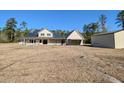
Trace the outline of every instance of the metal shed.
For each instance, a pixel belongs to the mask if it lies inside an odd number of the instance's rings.
[[[102,33],[96,34],[91,37],[91,42],[92,46],[99,47],[115,48],[124,48],[124,30],[120,30],[118,31],[106,33]]]

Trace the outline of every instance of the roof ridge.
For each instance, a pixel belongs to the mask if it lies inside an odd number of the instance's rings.
[[[102,35],[107,34],[111,34],[119,32],[124,31],[124,30],[116,30],[118,31],[108,32],[101,32],[93,35]]]

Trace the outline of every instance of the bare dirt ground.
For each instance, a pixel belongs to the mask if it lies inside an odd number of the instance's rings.
[[[28,82],[32,83],[33,81],[34,83],[41,82],[68,82],[66,83],[75,82],[81,82],[79,83],[86,82],[124,82],[124,49],[115,49],[99,48],[84,46],[27,46],[15,44],[0,44],[0,82],[16,82],[20,83],[20,82],[24,83]]]

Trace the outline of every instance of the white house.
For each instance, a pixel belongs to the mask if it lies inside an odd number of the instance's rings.
[[[78,31],[74,31],[70,32],[67,36],[62,36],[61,34],[53,32],[54,31],[50,31],[47,29],[44,29],[40,30],[34,31],[28,35],[30,36],[28,37],[21,38],[19,43],[22,44],[32,44],[45,45],[43,44],[48,45],[83,45],[83,37]]]
[[[96,34],[91,37],[91,40],[92,46],[102,47],[115,48],[124,48],[124,30],[120,30],[118,31],[106,33],[102,33]]]

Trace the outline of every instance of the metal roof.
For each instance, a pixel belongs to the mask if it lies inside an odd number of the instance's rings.
[[[61,33],[51,30],[47,30],[53,33],[53,37],[51,38],[57,39],[61,38],[59,39],[65,39],[74,31],[75,31],[82,37],[83,37],[79,31],[74,30],[68,33],[67,34],[67,35],[62,34],[64,35],[61,34]],[[36,30],[32,30],[29,34],[29,37],[38,37],[38,32],[42,31],[43,29],[38,30],[37,28]]]
[[[109,34],[113,34],[119,32],[124,31],[124,30],[119,30],[117,31],[111,32],[107,32],[95,34],[93,36],[105,35]]]
[[[66,36],[54,31],[52,31],[48,30],[53,33],[53,37],[51,38],[66,38]],[[42,31],[43,29],[39,30],[34,30],[29,33],[29,37],[38,37],[38,32]]]

